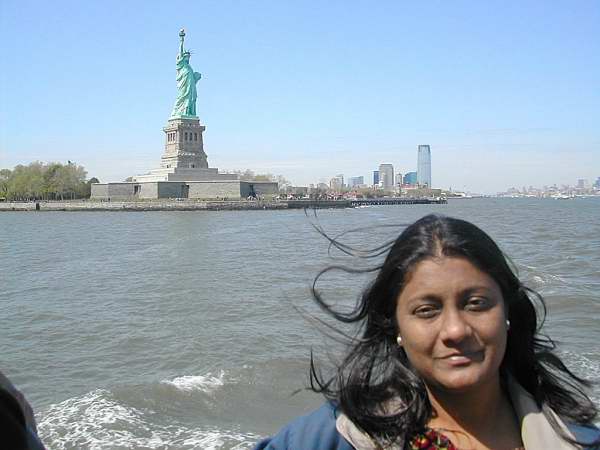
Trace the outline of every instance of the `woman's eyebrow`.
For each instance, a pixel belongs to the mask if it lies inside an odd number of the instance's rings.
[[[407,298],[405,303],[408,305],[420,301],[429,301],[442,302],[443,300],[442,295],[437,294],[432,292],[416,292],[415,294]],[[464,289],[459,292],[459,297],[462,298],[477,294],[482,295],[490,295],[493,291],[489,286],[479,285],[475,285]]]
[[[475,294],[489,294],[493,292],[493,289],[488,286],[480,285],[475,285],[477,286],[472,286],[465,289],[461,291],[461,296],[467,296]]]
[[[406,302],[407,306],[417,302],[424,301],[442,302],[442,300],[441,296],[431,293],[424,293],[422,294],[418,293],[413,296],[409,297],[407,301]]]

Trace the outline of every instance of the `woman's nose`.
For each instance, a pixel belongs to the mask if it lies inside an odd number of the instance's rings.
[[[471,335],[472,329],[463,316],[457,311],[449,311],[443,314],[443,319],[441,324],[440,337],[444,342],[460,342]]]

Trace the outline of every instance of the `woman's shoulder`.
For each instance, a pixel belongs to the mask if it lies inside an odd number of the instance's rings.
[[[587,443],[591,443],[600,441],[600,429],[595,425],[591,425],[587,426],[570,423],[566,423],[565,425],[578,442]]]
[[[275,436],[267,438],[259,442],[254,450],[276,450],[295,449],[318,450],[352,450],[353,448],[339,433],[336,428],[336,421],[337,415],[336,406],[330,402],[326,402],[318,409],[306,415],[297,418],[281,429]]]

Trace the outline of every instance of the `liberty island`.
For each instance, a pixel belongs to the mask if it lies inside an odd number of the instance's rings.
[[[218,199],[240,200],[250,197],[270,197],[278,195],[278,183],[262,181],[241,181],[239,175],[219,173],[218,169],[209,167],[203,143],[203,133],[206,127],[200,123],[196,110],[197,94],[197,84],[202,75],[194,71],[190,63],[191,53],[185,49],[185,29],[179,31],[180,44],[176,59],[177,96],[170,116],[163,130],[165,134],[165,146],[159,167],[146,174],[133,176],[130,181],[110,183],[99,183],[91,185],[91,200],[112,200],[191,199],[203,200]]]
[[[0,211],[116,211],[215,210],[333,208],[347,208],[374,205],[446,204],[440,190],[411,190],[412,194],[401,198],[377,198],[325,196],[317,194],[310,197],[280,199],[278,182],[241,179],[240,174],[220,173],[217,168],[209,167],[207,155],[204,150],[203,134],[206,129],[198,117],[197,104],[198,93],[197,86],[202,74],[193,70],[190,60],[192,55],[185,45],[186,32],[182,28],[179,33],[179,47],[175,60],[177,94],[171,112],[163,129],[165,135],[164,150],[158,167],[145,174],[130,176],[124,182],[89,183],[90,201],[16,202],[0,203]],[[430,186],[430,176],[424,183],[426,187]],[[382,176],[386,180],[393,180],[393,171],[391,177]]]

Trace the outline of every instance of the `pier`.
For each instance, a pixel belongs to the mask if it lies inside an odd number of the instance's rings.
[[[353,199],[331,200],[288,200],[287,203],[289,209],[308,208],[347,208],[364,206],[383,205],[404,205],[427,204],[447,204],[447,198],[399,198],[395,197],[393,198]]]

